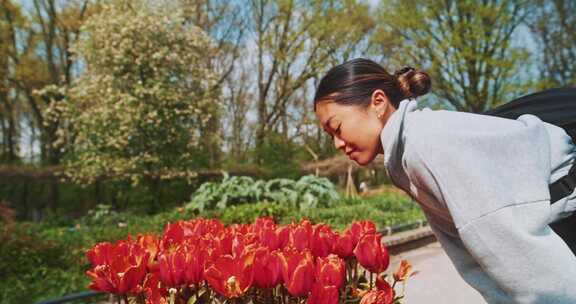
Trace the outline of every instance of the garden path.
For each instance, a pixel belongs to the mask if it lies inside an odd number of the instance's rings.
[[[390,270],[396,268],[401,259],[406,259],[413,265],[413,269],[420,272],[417,275],[409,279],[406,288],[406,293],[405,304],[412,304],[429,303],[438,304],[477,304],[486,303],[477,291],[476,291],[464,282],[459,275],[441,246],[438,242],[434,242],[426,246],[413,250],[402,253],[392,257]]]

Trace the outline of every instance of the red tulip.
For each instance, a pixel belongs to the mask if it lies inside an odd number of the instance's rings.
[[[338,289],[334,286],[325,286],[317,283],[314,286],[307,300],[306,304],[338,304],[338,296],[339,298]]]
[[[268,248],[264,247],[260,247],[255,251],[254,268],[254,286],[261,288],[271,288],[281,283],[282,279],[282,272],[281,261],[279,257],[279,253],[276,251],[271,252]]]
[[[158,259],[159,263],[159,274],[161,281],[169,287],[177,287],[181,285],[199,284],[203,280],[204,262],[204,257],[197,246],[190,244],[183,244],[161,253],[160,254]]]
[[[365,294],[362,298],[360,302],[360,304],[389,304],[393,303],[393,298],[390,293],[387,293],[383,291],[377,290],[372,290]]]
[[[160,282],[156,274],[150,272],[146,277],[143,284],[143,291],[146,298],[146,304],[168,304],[168,301],[166,301],[166,297],[168,293],[166,289],[160,287]]]
[[[376,282],[375,286],[376,284],[377,289],[381,291],[386,291],[384,292],[388,293],[392,294],[392,298],[394,295],[394,291],[390,284],[380,276],[377,276]]]
[[[350,235],[352,237],[352,241],[354,248],[364,234],[372,234],[376,233],[376,227],[374,223],[370,221],[355,221],[346,229],[345,233]]]
[[[343,233],[345,234],[340,235],[336,234],[335,240],[334,251],[338,256],[345,259],[346,258],[353,256],[353,250],[355,246],[355,245],[352,240],[352,236],[349,234]]]
[[[263,230],[270,229],[274,230],[277,228],[275,223],[273,219],[268,217],[260,217],[256,219],[254,223],[251,227],[254,233],[259,234]]]
[[[212,245],[211,245],[215,250],[216,251],[220,253],[221,255],[232,254],[233,245],[234,239],[234,235],[227,233],[223,233],[217,236],[208,235],[204,238],[212,241]]]
[[[149,257],[148,264],[149,269],[155,269],[156,265],[156,259],[159,249],[159,241],[157,237],[153,235],[149,234],[144,234],[137,237],[136,243],[145,250],[145,251],[149,253]]]
[[[311,223],[307,220],[302,220],[300,224],[293,227],[290,232],[289,246],[295,248],[300,251],[305,250],[303,249],[309,248],[311,236],[312,236],[312,227]]]
[[[267,247],[271,250],[277,250],[280,246],[280,238],[279,234],[277,230],[277,226],[271,218],[261,217],[256,219],[254,224],[252,226],[252,232],[256,235],[258,239],[261,244]]]
[[[336,236],[328,226],[324,224],[318,224],[313,227],[310,243],[310,248],[314,256],[320,257],[324,257],[333,252],[334,244],[336,240]]]
[[[309,250],[307,249],[303,251],[298,251],[294,249],[287,249],[279,255],[280,257],[282,269],[282,274],[285,286],[290,294],[293,296],[299,297],[307,295],[311,289],[314,282],[314,265],[313,258]]]
[[[278,245],[277,249],[282,249],[286,247],[289,243],[291,231],[291,227],[287,225],[279,227],[278,227],[275,232],[278,237]]]
[[[233,237],[232,242],[232,256],[239,256],[243,254],[248,251],[252,251],[256,248],[259,247],[256,236],[252,233],[247,233],[249,234],[243,235],[239,234]]]
[[[230,255],[224,255],[214,261],[214,263],[206,270],[204,274],[207,281],[212,288],[220,294],[228,298],[236,298],[242,296],[252,284],[253,280],[253,271],[254,251],[240,256],[234,257]]]
[[[389,256],[386,248],[382,245],[381,240],[381,236],[377,234],[365,234],[360,240],[358,244],[354,250],[354,254],[361,265],[365,268],[374,273],[378,274],[386,270],[389,264]]]
[[[137,244],[120,241],[114,245],[108,244],[100,246],[97,245],[86,253],[88,257],[95,267],[85,273],[93,280],[89,287],[94,290],[118,294],[135,293],[139,292],[141,288],[141,284],[146,274],[146,267],[149,254]]]
[[[412,276],[416,275],[419,272],[414,272],[412,271],[412,267],[408,262],[407,260],[401,260],[400,264],[397,269],[393,274],[393,277],[395,281],[403,281],[407,279]]]
[[[390,285],[386,281],[379,277],[378,277],[376,281],[377,290],[370,291],[364,295],[360,303],[361,304],[389,304],[393,303],[395,295],[394,291]]]
[[[197,218],[190,221],[186,221],[180,222],[184,229],[185,236],[193,235],[197,235],[204,236],[209,234],[214,235],[218,235],[222,234],[225,230],[224,225],[220,221],[216,219],[211,219]]]
[[[114,259],[114,250],[115,246],[109,242],[103,242],[97,244],[91,249],[86,252],[86,256],[90,263],[94,266],[106,264],[110,264]]]
[[[316,270],[316,280],[324,286],[330,285],[334,286],[338,289],[344,285],[345,274],[346,270],[345,265],[343,260],[337,256],[332,254],[324,258],[317,257]]]
[[[180,224],[182,222],[178,222],[174,223],[170,223],[166,224],[164,230],[162,240],[162,246],[163,248],[167,248],[173,244],[182,242],[184,239],[184,230]]]
[[[223,224],[217,220],[211,219],[205,219],[199,218],[191,221],[178,221],[174,223],[170,223],[165,226],[162,240],[163,248],[167,248],[173,243],[180,243],[189,238],[197,239],[203,237],[210,236],[214,237],[223,235],[225,231]]]
[[[259,231],[258,237],[261,244],[271,250],[275,250],[280,248],[281,244],[281,240],[279,232],[276,228],[272,229],[273,228],[263,228],[263,229]]]
[[[210,264],[222,255],[231,253],[232,241],[231,237],[223,239],[216,239],[211,236],[206,236],[199,239],[197,243],[198,248],[201,248],[200,252],[206,265]]]
[[[233,235],[235,235],[239,234],[244,235],[249,233],[252,232],[252,225],[246,224],[232,224],[226,229],[226,233]]]

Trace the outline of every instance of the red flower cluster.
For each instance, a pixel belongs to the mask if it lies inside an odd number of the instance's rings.
[[[234,298],[239,299],[256,298],[271,302],[279,302],[284,298],[307,298],[307,303],[336,303],[350,296],[365,294],[362,303],[391,303],[395,298],[393,288],[379,276],[389,266],[389,256],[373,223],[366,221],[353,222],[343,233],[335,233],[325,224],[313,224],[307,220],[279,227],[270,218],[258,218],[252,225],[235,224],[227,227],[215,219],[199,219],[167,224],[161,236],[141,235],[134,240],[130,238],[113,243],[106,242],[98,244],[86,253],[92,267],[86,274],[93,280],[89,288],[115,294],[134,297],[137,303],[187,303],[191,297],[210,299]],[[358,288],[367,285],[366,277],[359,275],[358,264],[377,277],[375,290],[359,292]],[[409,265],[403,262],[402,267],[393,275],[396,281],[406,280],[410,270]]]

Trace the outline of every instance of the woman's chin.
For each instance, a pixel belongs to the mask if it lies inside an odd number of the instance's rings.
[[[356,155],[356,153],[353,153],[350,158],[355,161],[358,165],[363,166],[370,164],[374,159],[376,156],[377,155],[369,156],[368,156],[360,154]]]

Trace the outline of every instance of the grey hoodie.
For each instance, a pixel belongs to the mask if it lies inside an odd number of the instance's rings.
[[[523,115],[516,120],[456,111],[417,109],[416,99],[402,101],[381,132],[385,167],[393,183],[407,193],[420,204],[436,236],[464,280],[480,292],[488,303],[576,303],[576,258],[565,243],[547,224],[570,215],[576,208],[576,192],[551,205],[548,185],[567,174],[576,156],[576,146],[563,129],[544,122],[534,115]]]

